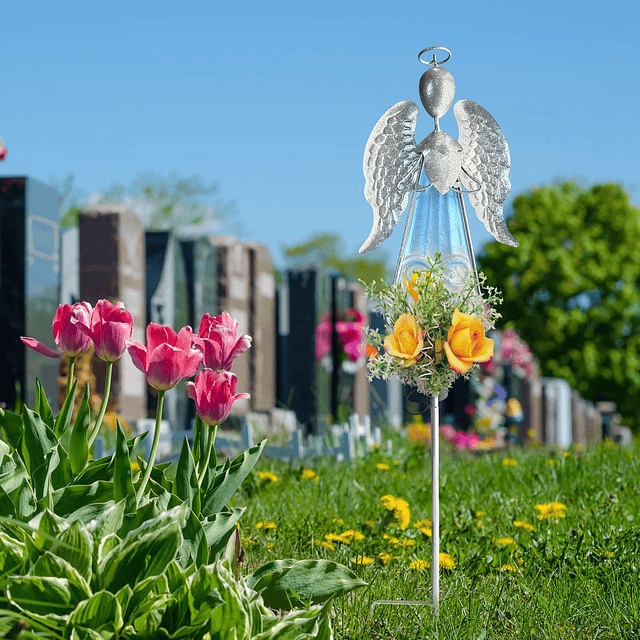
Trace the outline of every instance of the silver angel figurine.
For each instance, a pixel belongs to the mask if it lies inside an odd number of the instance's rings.
[[[427,266],[425,258],[440,253],[449,264],[451,285],[455,287],[467,271],[475,265],[464,205],[462,184],[479,219],[498,241],[513,246],[519,246],[504,222],[503,204],[510,190],[509,172],[510,166],[509,148],[503,133],[494,118],[481,106],[470,100],[460,100],[453,106],[460,133],[458,142],[439,128],[439,120],[451,107],[455,93],[455,82],[450,72],[440,66],[450,58],[450,52],[442,47],[429,47],[419,54],[419,60],[433,66],[421,76],[419,87],[420,98],[425,110],[434,118],[435,128],[422,142],[416,145],[415,130],[419,114],[419,107],[412,101],[399,102],[384,114],[373,129],[365,149],[363,168],[366,181],[364,195],[373,208],[373,229],[359,251],[364,253],[380,246],[391,233],[412,198],[395,279]],[[438,62],[435,55],[428,63],[421,58],[424,53],[435,49],[447,52],[447,58]],[[426,176],[428,184],[420,184]]]

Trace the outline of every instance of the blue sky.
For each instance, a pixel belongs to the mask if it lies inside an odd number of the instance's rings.
[[[107,3],[67,2],[4,3],[0,18],[2,74],[0,88],[0,133],[9,151],[0,175],[28,175],[44,181],[74,173],[77,186],[88,193],[107,189],[115,179],[128,184],[140,171],[191,173],[219,181],[222,198],[235,201],[248,238],[267,243],[276,264],[281,264],[280,245],[301,242],[316,230],[341,232],[349,249],[356,251],[371,230],[372,212],[363,195],[362,154],[371,129],[387,108],[402,100],[418,100],[418,80],[426,67],[417,61],[417,53],[427,46],[444,45],[453,51],[447,67],[456,80],[456,99],[470,98],[489,110],[501,126],[510,145],[512,194],[562,178],[578,178],[586,184],[620,181],[638,202],[640,115],[640,8],[632,2],[459,2],[246,2],[159,2],[111,0]],[[402,223],[382,247],[394,265],[402,233]],[[477,251],[490,237],[470,211],[472,238]],[[431,131],[433,122],[423,111],[418,126],[419,140]],[[456,122],[450,113],[441,122],[442,128],[457,138]]]

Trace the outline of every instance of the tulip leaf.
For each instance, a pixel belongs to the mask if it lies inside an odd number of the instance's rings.
[[[258,460],[266,443],[264,439],[261,443],[247,450],[239,455],[227,466],[223,467],[223,471],[216,476],[212,487],[206,495],[202,503],[201,512],[203,516],[208,517],[218,513],[226,504],[250,472]]]
[[[55,434],[60,438],[66,433],[69,427],[75,404],[75,399],[78,383],[78,379],[74,379],[72,386],[64,401],[63,405],[58,415],[55,420],[54,429]]]
[[[79,484],[86,485],[91,484],[97,481],[108,481],[112,479],[113,472],[114,456],[100,458],[96,460],[91,460],[81,474],[74,479],[74,484]]]
[[[189,443],[185,436],[176,470],[175,487],[174,493],[182,500],[187,503],[192,511],[197,515],[200,513],[200,491],[198,483],[196,467]]]
[[[18,488],[11,493],[11,498],[14,504],[16,517],[21,520],[26,520],[37,510],[37,501],[28,478],[24,477]]]
[[[196,566],[200,566],[206,564],[209,550],[207,544],[207,538],[201,522],[197,516],[190,509],[185,525],[182,530],[183,541],[180,548],[180,566],[185,569],[191,562],[195,562]]]
[[[4,412],[0,412],[0,425],[8,443],[15,449],[19,449],[21,440],[23,436],[24,428],[21,415],[12,412],[4,409]]]
[[[36,379],[35,412],[39,414],[42,419],[49,428],[54,429],[54,417],[44,389],[38,379]]]
[[[78,605],[69,618],[69,626],[77,628],[90,629],[96,632],[107,632],[114,633],[123,626],[123,618],[121,606],[115,595],[106,591],[99,591],[83,602]]]
[[[58,440],[53,432],[37,413],[24,406],[21,415],[24,428],[24,432],[21,444],[21,451],[27,470],[32,474],[37,469],[45,464],[47,454],[58,444]]]
[[[104,503],[113,500],[113,487],[111,482],[101,481],[97,481],[89,485],[71,485],[59,490],[54,491],[53,496],[55,507],[55,512],[62,516],[68,516],[81,508],[94,503]]]
[[[59,466],[60,460],[60,455],[59,451],[62,450],[59,443],[51,451],[46,454],[45,463],[32,472],[32,481],[37,500],[45,503],[44,507],[53,506],[48,504],[51,491],[52,493],[51,480],[51,476],[54,470]]]
[[[68,454],[64,447],[60,443],[56,446],[58,453],[59,461],[55,469],[52,470],[51,477],[51,481],[52,489],[54,490],[62,488],[70,484],[73,478],[73,474]]]
[[[4,489],[0,483],[0,514],[6,517],[15,517],[15,507],[13,502],[6,491]]]
[[[89,400],[90,394],[89,385],[87,383],[83,397],[70,437],[69,452],[70,462],[74,475],[78,475],[86,468],[89,456],[88,432],[91,422]]]
[[[262,595],[265,606],[276,609],[289,609],[295,606],[306,606],[310,603],[322,603],[333,597],[368,585],[346,566],[327,560],[304,560],[298,561],[287,559],[267,563],[245,578],[248,586]]]
[[[17,451],[14,451],[11,456],[6,456],[3,460],[0,470],[0,483],[5,491],[9,495],[19,487],[23,479],[28,478],[28,473],[22,459]]]
[[[129,514],[134,511],[136,507],[136,496],[132,480],[132,474],[126,438],[119,420],[116,420],[116,426],[117,436],[114,463],[114,474],[113,481],[114,499],[116,503],[125,498],[126,510]]]

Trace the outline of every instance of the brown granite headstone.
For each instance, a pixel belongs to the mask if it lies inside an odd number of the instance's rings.
[[[134,325],[132,338],[145,344],[145,252],[143,224],[131,210],[122,205],[107,204],[79,213],[79,244],[80,298],[94,305],[101,299],[107,299],[113,303],[121,301],[127,310],[132,314]],[[146,396],[146,381],[143,373],[134,366],[126,351],[114,367],[112,381],[111,394],[113,401],[110,406],[132,424],[138,419],[147,417]],[[101,394],[104,388],[105,364],[94,356],[93,368],[96,376],[97,391]]]

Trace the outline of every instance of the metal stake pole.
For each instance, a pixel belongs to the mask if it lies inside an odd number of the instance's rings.
[[[431,468],[432,490],[432,559],[431,566],[432,588],[432,603],[435,610],[437,610],[439,605],[439,397],[434,395],[431,399]]]

